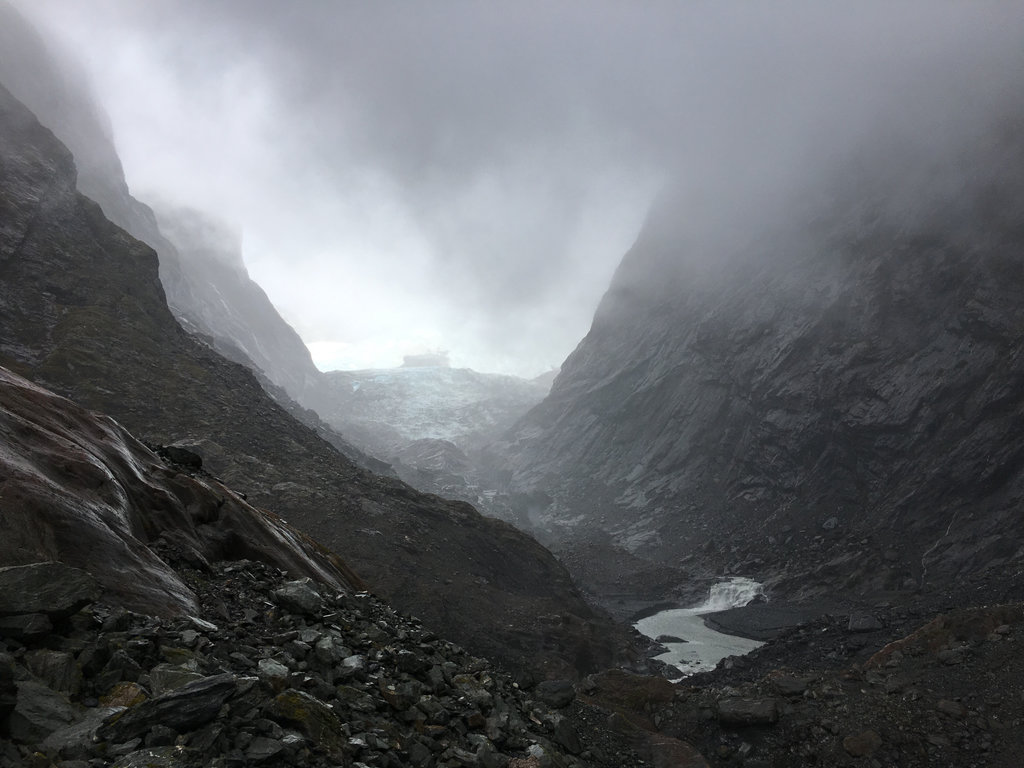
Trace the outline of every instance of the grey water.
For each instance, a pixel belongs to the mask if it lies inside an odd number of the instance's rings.
[[[685,642],[662,642],[668,650],[656,658],[679,669],[684,676],[713,669],[724,657],[745,654],[764,644],[758,641],[721,633],[704,625],[703,615],[746,605],[762,593],[762,585],[748,578],[735,577],[710,587],[708,598],[700,605],[689,608],[665,610],[642,619],[634,624],[635,628],[644,635],[653,639],[666,635],[679,638]]]

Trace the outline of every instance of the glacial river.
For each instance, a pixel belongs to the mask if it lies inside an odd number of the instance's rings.
[[[669,650],[656,658],[678,668],[684,676],[713,669],[720,660],[728,656],[743,655],[760,646],[761,642],[721,633],[707,627],[702,618],[705,614],[746,605],[761,593],[761,584],[740,576],[712,585],[706,602],[691,608],[666,610],[637,621],[634,626],[639,632],[653,639],[663,636],[676,637],[686,642],[661,642]]]

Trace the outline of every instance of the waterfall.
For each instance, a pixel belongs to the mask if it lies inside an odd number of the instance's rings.
[[[747,605],[758,596],[763,594],[763,588],[761,584],[751,579],[744,577],[735,577],[727,581],[716,583],[710,588],[707,600],[702,604],[689,609],[695,614],[701,614],[714,612]]]

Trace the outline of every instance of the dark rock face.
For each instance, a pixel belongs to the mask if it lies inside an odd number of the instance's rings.
[[[106,220],[98,207],[77,192],[70,153],[9,94],[0,90],[0,271],[0,363],[86,406],[112,414],[134,433],[157,445],[186,444],[202,456],[203,467],[242,493],[256,506],[273,510],[346,558],[355,570],[404,610],[410,611],[465,645],[518,668],[559,676],[611,662],[621,639],[608,620],[587,606],[558,562],[536,542],[505,524],[481,517],[472,507],[417,493],[403,483],[364,472],[274,403],[247,370],[222,358],[184,333],[165,305],[154,252]],[[181,511],[212,524],[217,512],[202,500],[191,479],[179,472]],[[219,550],[237,557],[251,556],[249,539],[219,525],[208,525],[212,535],[219,532]],[[95,472],[97,485],[107,475]]]
[[[739,244],[687,240],[679,231],[689,212],[670,202],[656,212],[621,266],[595,317],[591,331],[564,365],[550,395],[496,447],[513,472],[508,488],[536,507],[535,518],[554,535],[574,541],[600,529],[632,552],[675,562],[699,551],[702,567],[776,577],[786,589],[896,589],[944,584],[983,569],[1019,571],[1021,530],[1016,522],[1024,494],[1024,455],[1019,438],[1024,400],[1024,250],[1024,125],[1017,110],[937,157],[900,145],[893,161],[843,169],[843,185],[831,184],[806,218],[786,212]]]
[[[238,550],[293,571],[343,586],[361,583],[336,558],[275,517],[254,508],[219,483],[166,466],[113,420],[97,416],[0,368],[0,430],[5,436],[4,452],[0,456],[0,500],[4,509],[0,547],[0,562],[20,565],[0,569],[0,618],[40,616],[55,624],[97,597],[97,585],[110,597],[130,607],[160,613],[195,610],[193,595],[147,545],[160,537],[199,563],[235,556]]]

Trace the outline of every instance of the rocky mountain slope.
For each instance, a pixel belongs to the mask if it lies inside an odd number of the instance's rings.
[[[249,371],[225,360],[184,332],[168,310],[158,276],[156,253],[107,220],[99,207],[78,192],[73,157],[7,90],[0,90],[0,351],[0,364],[85,406],[112,414],[135,434],[156,444],[186,443],[203,456],[204,466],[258,506],[272,510],[347,559],[357,573],[399,607],[477,653],[488,655],[518,671],[531,670],[545,676],[610,663],[622,637],[581,599],[564,569],[539,544],[508,525],[481,517],[472,507],[421,494],[401,483],[362,471],[270,399]]]
[[[108,599],[130,609],[165,615],[198,610],[195,597],[175,572],[148,547],[157,539],[200,567],[213,561],[250,557],[287,570],[295,576],[309,576],[341,588],[363,587],[358,578],[336,557],[275,516],[255,508],[215,480],[170,460],[164,462],[111,419],[88,411],[0,368],[0,503],[5,512],[0,527],[0,561],[5,567],[53,560],[88,572]],[[163,455],[197,463],[193,453],[163,449]],[[6,633],[17,629],[9,619],[3,626]]]
[[[589,333],[565,363],[548,398],[519,422],[496,449],[512,471],[507,487],[533,508],[532,519],[552,537],[573,541],[604,538],[643,557],[713,572],[743,572],[770,580],[780,591],[927,589],[986,571],[1017,576],[1024,551],[1018,514],[1024,499],[1024,455],[1020,446],[1024,392],[1024,111],[1012,107],[966,137],[940,148],[895,140],[866,150],[789,207],[763,202],[753,222],[737,219],[726,238],[706,233],[687,237],[688,210],[669,198],[655,211],[600,305]]]
[[[1020,602],[953,612],[922,624],[935,605],[866,607],[851,617],[831,615],[785,633],[747,658],[724,660],[716,670],[676,684],[608,669],[579,682],[546,681],[527,691],[492,667],[369,595],[343,566],[274,516],[255,509],[197,468],[196,456],[182,449],[151,453],[110,418],[91,413],[8,372],[0,371],[1,501],[5,512],[0,560],[11,565],[0,568],[0,759],[5,765],[50,766],[350,765],[533,768],[540,766],[794,766],[825,762],[836,765],[1014,766],[1020,751],[1023,613]],[[290,579],[278,565],[316,578]]]
[[[99,204],[109,219],[156,250],[159,256],[160,278],[171,310],[185,329],[204,337],[225,356],[263,372],[275,385],[283,387],[292,398],[300,399],[307,388],[316,386],[320,375],[299,335],[282,319],[261,288],[248,277],[235,238],[198,212],[167,206],[156,213],[131,195],[111,135],[111,129],[102,109],[91,96],[89,88],[76,73],[76,68],[47,46],[40,36],[5,0],[0,0],[0,81],[35,113],[74,154],[78,171],[78,189]]]

